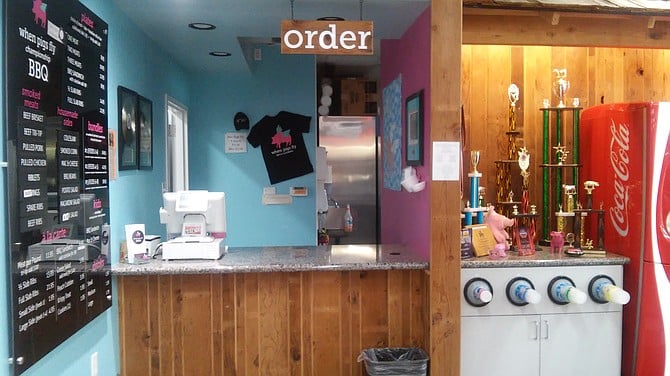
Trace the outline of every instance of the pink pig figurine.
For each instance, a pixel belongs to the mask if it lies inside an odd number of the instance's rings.
[[[550,234],[551,239],[550,241],[551,253],[559,253],[559,255],[562,250],[564,245],[564,236],[563,232],[555,231],[551,231]]]
[[[491,259],[499,259],[507,257],[506,251],[507,245],[502,243],[499,243],[494,246],[494,249],[489,251],[489,255]]]
[[[515,221],[514,219],[510,219],[503,215],[496,212],[495,211],[493,206],[489,206],[488,212],[486,216],[484,221],[488,226],[491,230],[495,239],[498,244],[505,244],[505,250],[509,250],[509,243],[508,245],[509,234],[505,230],[506,227],[510,227],[514,225]]]

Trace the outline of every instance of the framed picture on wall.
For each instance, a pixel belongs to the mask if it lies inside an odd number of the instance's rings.
[[[138,106],[137,121],[139,133],[139,168],[150,170],[153,166],[153,143],[152,139],[153,131],[152,108],[152,102],[148,99],[142,96],[138,96]]]
[[[138,131],[137,129],[138,95],[133,91],[119,85],[118,90],[118,117],[119,121],[118,130],[118,166],[119,170],[138,169]]]
[[[420,90],[407,98],[405,102],[405,111],[406,115],[405,130],[405,161],[407,166],[421,166],[423,163],[423,90]]]

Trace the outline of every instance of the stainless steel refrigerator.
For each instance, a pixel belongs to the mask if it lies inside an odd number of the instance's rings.
[[[325,186],[328,202],[325,225],[331,237],[331,244],[374,244],[379,242],[379,221],[377,172],[378,167],[377,117],[329,116],[320,116],[319,121],[319,146],[325,147],[329,175]],[[347,203],[350,207],[354,221],[354,230],[350,233],[341,232],[344,213]]]

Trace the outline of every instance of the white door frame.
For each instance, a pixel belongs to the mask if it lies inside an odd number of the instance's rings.
[[[165,140],[166,144],[165,150],[166,154],[166,179],[163,187],[163,191],[176,191],[189,189],[188,150],[188,108],[173,98],[166,94],[165,97],[165,106],[166,136]]]

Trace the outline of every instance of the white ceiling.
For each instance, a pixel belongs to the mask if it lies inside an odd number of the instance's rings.
[[[430,5],[430,0],[294,0],[292,4],[291,0],[161,0],[113,0],[130,19],[163,49],[185,68],[194,72],[218,72],[248,69],[241,44],[271,41],[272,37],[279,37],[282,19],[311,20],[328,16],[338,16],[348,20],[370,20],[374,22],[375,52],[378,53],[378,41],[382,39],[398,39],[414,21]],[[216,25],[216,30],[200,31],[189,28],[188,24],[193,22],[206,22]],[[367,58],[349,59],[351,64],[377,64],[377,58]],[[229,51],[233,55],[225,58],[209,56],[209,51]],[[347,64],[347,60],[324,57],[320,61]]]

